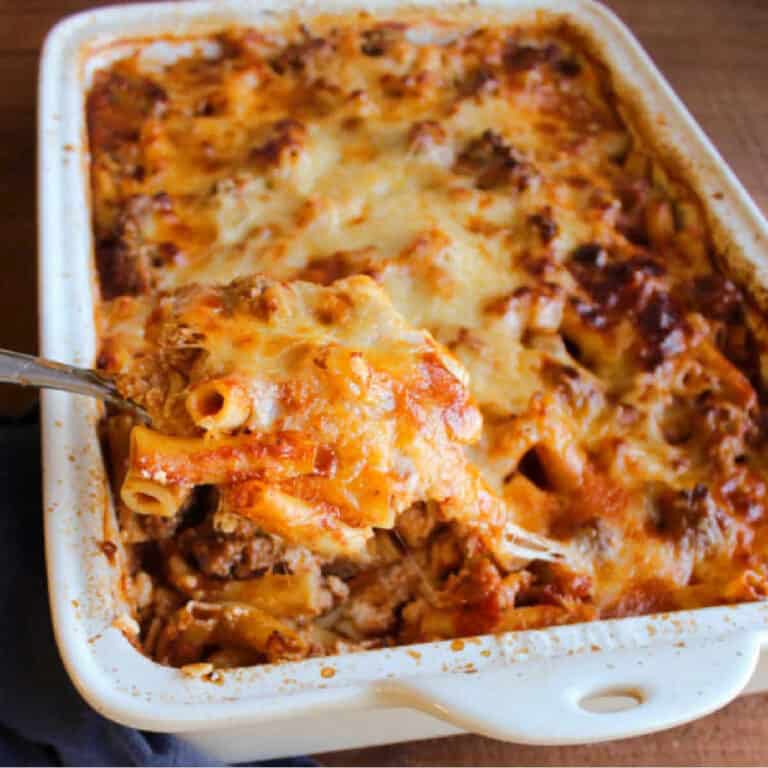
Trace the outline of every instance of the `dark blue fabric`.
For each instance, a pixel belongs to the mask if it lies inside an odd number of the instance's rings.
[[[69,681],[56,650],[49,614],[43,548],[39,429],[35,417],[12,424],[0,424],[0,623],[0,765],[157,766],[207,766],[219,764],[173,736],[138,731],[124,727],[103,718],[84,702]],[[263,763],[269,765],[317,766],[310,758],[290,758]]]

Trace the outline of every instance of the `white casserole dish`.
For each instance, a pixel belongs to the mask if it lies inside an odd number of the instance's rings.
[[[150,661],[131,646],[113,622],[123,611],[119,599],[119,573],[98,546],[115,528],[96,430],[101,408],[88,399],[50,391],[42,396],[43,455],[47,554],[51,604],[58,645],[69,674],[84,697],[107,717],[143,729],[177,732],[224,762],[370,745],[470,731],[508,740],[540,744],[582,743],[631,736],[666,728],[708,714],[742,692],[768,689],[768,663],[757,668],[768,638],[768,602],[490,636],[224,672],[219,684],[195,679]],[[269,22],[269,0],[217,2],[212,1],[103,8],[66,19],[49,34],[43,54],[39,100],[40,280],[41,354],[72,363],[91,366],[95,353],[94,302],[96,297],[91,250],[87,155],[83,108],[88,73],[112,54],[114,40],[166,34],[182,35],[234,25]],[[768,261],[764,257],[768,223],[626,28],[608,10],[587,0],[482,0],[477,4],[507,18],[527,18],[537,11],[564,18],[583,33],[612,68],[615,88],[641,122],[651,123],[660,148],[680,167],[706,204],[716,238],[727,244],[732,267],[757,290],[768,285]],[[581,701],[620,694],[636,706],[606,713],[587,710]],[[306,10],[360,8],[355,0],[331,0],[313,5],[292,1],[280,6]],[[380,0],[363,4],[368,9],[396,7],[397,3]]]

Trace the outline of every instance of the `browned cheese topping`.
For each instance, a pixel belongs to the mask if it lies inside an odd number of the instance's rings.
[[[748,296],[722,272],[701,204],[626,119],[606,72],[569,31],[444,18],[425,11],[381,17],[355,13],[225,32],[168,63],[152,57],[151,45],[95,74],[87,102],[95,247],[102,295],[100,363],[152,411],[157,431],[133,426],[124,415],[107,419],[111,466],[142,646],[163,663],[238,666],[384,645],[758,599],[766,595],[765,321]],[[501,558],[486,533],[505,517],[568,548],[568,564]]]

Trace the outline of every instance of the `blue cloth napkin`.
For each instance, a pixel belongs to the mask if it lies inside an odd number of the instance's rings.
[[[70,682],[58,655],[53,635],[48,604],[43,545],[39,431],[36,414],[16,422],[0,425],[0,625],[0,765],[155,766],[210,766],[219,764],[184,742],[170,735],[142,732],[119,725],[100,716],[83,701]],[[266,762],[262,765],[315,766],[316,762],[306,756]]]

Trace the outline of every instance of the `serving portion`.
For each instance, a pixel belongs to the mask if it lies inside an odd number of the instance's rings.
[[[603,69],[566,29],[472,26],[425,11],[382,19],[364,14],[314,17],[308,27],[289,18],[281,27],[229,31],[169,64],[146,48],[96,74],[88,100],[96,252],[103,298],[101,365],[154,416],[152,430],[113,414],[106,424],[116,500],[142,649],[164,663],[242,665],[366,647],[762,598],[765,593],[765,489],[762,355],[766,321],[720,270],[700,204],[625,121]],[[569,560],[556,562],[516,548],[517,525],[561,543]]]
[[[124,318],[133,313],[149,318],[125,369],[117,375],[117,387],[152,414],[152,426],[131,426],[127,455],[119,453],[126,441],[113,438],[113,467],[120,484],[122,534],[142,538],[147,525],[187,530],[160,546],[170,583],[191,601],[160,630],[157,655],[175,662],[198,658],[204,647],[214,643],[242,645],[271,657],[335,648],[338,637],[315,626],[302,634],[275,618],[300,619],[327,613],[327,621],[344,621],[349,588],[337,573],[394,563],[399,557],[399,530],[418,550],[424,526],[444,525],[444,537],[458,550],[452,555],[477,571],[501,562],[509,571],[529,559],[553,557],[541,540],[537,552],[515,544],[516,529],[504,501],[488,488],[462,449],[480,437],[481,415],[470,399],[464,369],[424,331],[412,330],[394,310],[383,291],[367,276],[340,279],[329,287],[304,282],[282,283],[262,277],[240,279],[222,288],[194,285],[160,297],[129,299],[111,305]],[[407,559],[390,569],[387,583],[402,589],[422,576],[418,564]],[[257,634],[245,641],[228,623],[232,611]],[[105,348],[120,355],[125,341],[119,333],[105,338]],[[211,576],[225,577],[245,559],[246,578],[221,582]],[[218,553],[228,538],[246,545],[248,552]],[[109,422],[116,429],[128,427],[124,416]],[[439,586],[423,575],[428,595]],[[439,606],[451,607],[443,593]],[[451,580],[439,585],[451,593]]]

